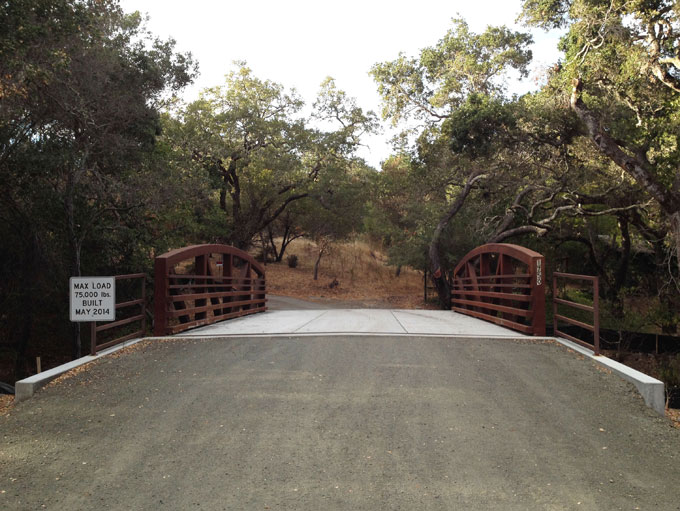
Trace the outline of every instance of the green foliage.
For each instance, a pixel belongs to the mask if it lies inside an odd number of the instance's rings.
[[[524,1],[524,17],[528,22],[541,26],[560,24],[570,28],[560,44],[565,54],[565,61],[553,78],[557,86],[567,92],[571,89],[570,79],[579,78],[584,85],[583,101],[610,133],[618,145],[630,153],[639,154],[643,168],[647,162],[648,182],[658,182],[671,191],[676,186],[680,161],[678,107],[680,99],[680,62],[678,53],[680,21],[677,3],[669,0],[657,0],[626,2],[622,0],[610,1],[575,0],[570,1]]]
[[[524,0],[522,16],[531,25],[569,29],[560,44],[566,58],[550,70],[546,86],[539,92],[509,99],[505,85],[511,73],[526,76],[531,57],[529,35],[494,26],[476,35],[461,19],[435,44],[417,55],[376,64],[371,71],[384,101],[383,117],[395,123],[410,119],[420,123],[401,136],[399,148],[378,174],[355,156],[363,135],[380,129],[374,113],[363,111],[330,77],[323,82],[309,119],[302,116],[304,104],[294,91],[256,76],[241,63],[222,86],[206,89],[197,101],[182,106],[171,97],[197,74],[191,55],[175,53],[173,40],[161,41],[148,33],[139,14],[123,14],[116,0],[17,0],[0,4],[0,209],[0,281],[0,305],[4,311],[0,333],[16,356],[18,373],[39,338],[64,340],[69,334],[63,291],[68,276],[79,273],[108,274],[150,270],[152,255],[189,243],[226,242],[245,248],[263,231],[305,234],[324,245],[363,230],[387,249],[391,263],[425,270],[435,232],[443,266],[450,268],[472,247],[490,240],[519,242],[576,271],[601,276],[606,322],[636,330],[654,325],[670,332],[677,327],[680,295],[672,285],[680,240],[680,7],[670,0]],[[582,104],[603,130],[595,138],[574,107],[571,82],[580,79]],[[634,162],[626,167],[602,149],[607,137]],[[477,175],[461,209],[448,217],[472,177]],[[647,307],[627,311],[626,304],[647,299]]]
[[[317,241],[323,239],[334,241],[343,240],[360,231],[366,211],[369,199],[370,183],[374,177],[375,171],[360,161],[351,161],[344,165],[336,165],[319,177],[318,185],[312,193],[309,200],[304,205],[305,210],[298,223],[307,236]]]
[[[245,65],[229,75],[224,86],[207,89],[197,101],[178,109],[167,121],[166,140],[184,160],[184,167],[204,171],[224,214],[224,229],[219,238],[242,248],[248,247],[255,235],[268,227],[296,201],[335,193],[350,168],[361,134],[375,130],[375,116],[371,113],[365,113],[342,91],[338,90],[332,78],[324,81],[314,108],[313,119],[333,124],[333,129],[324,131],[310,127],[310,122],[299,116],[303,103],[294,92],[286,92],[282,85],[255,77]]]
[[[410,160],[399,177],[405,191],[385,189],[387,197],[404,195],[397,203],[379,197],[371,214],[371,228],[395,247],[393,258],[422,262],[429,238],[435,235],[444,266],[450,266],[470,248],[486,241],[511,241],[533,247],[557,260],[568,254],[570,267],[602,276],[602,285],[613,314],[621,324],[625,287],[640,285],[647,293],[658,294],[661,310],[668,311],[673,301],[663,289],[664,277],[649,278],[649,270],[637,272],[640,254],[661,272],[670,224],[664,223],[658,207],[650,206],[647,183],[634,177],[585,138],[589,134],[570,104],[571,80],[578,77],[586,83],[582,97],[621,146],[631,154],[642,154],[654,167],[649,174],[670,191],[678,186],[678,101],[671,89],[677,74],[675,31],[662,24],[665,18],[675,28],[677,20],[668,2],[551,1],[529,0],[524,3],[524,19],[545,27],[570,27],[561,44],[567,59],[551,68],[548,83],[540,92],[510,99],[505,96],[500,79],[513,69],[523,73],[531,55],[526,51],[527,35],[491,28],[479,35],[471,33],[459,20],[437,45],[424,49],[416,59],[401,55],[394,61],[375,65],[372,71],[384,100],[384,117],[396,122],[411,117],[424,121],[410,150],[402,143],[401,153],[410,153]],[[657,75],[648,43],[642,44],[651,19],[659,24],[655,30],[668,73],[655,81],[649,78]],[[461,209],[450,215],[471,176],[478,176]],[[671,316],[658,316],[668,329]],[[440,217],[445,228],[434,230]],[[401,217],[390,211],[402,211]]]
[[[196,71],[190,56],[174,53],[172,41],[160,41],[146,32],[138,14],[125,15],[115,1],[88,2],[73,0],[20,0],[0,4],[0,172],[5,186],[0,203],[0,236],[9,241],[1,256],[6,285],[0,289],[0,301],[14,320],[1,323],[2,335],[17,353],[17,374],[23,374],[23,361],[32,342],[47,328],[63,343],[68,324],[63,295],[68,276],[85,272],[97,274],[126,273],[147,256],[151,236],[146,226],[153,209],[153,187],[159,184],[147,174],[157,169],[156,137],[159,129],[159,109],[168,95],[188,83]],[[35,312],[14,314],[28,309],[26,300],[39,294],[47,300]],[[74,355],[80,353],[79,337],[75,336]]]
[[[527,34],[511,31],[504,27],[489,27],[481,34],[472,33],[463,19],[453,20],[453,26],[436,45],[422,50],[419,58],[409,58],[402,54],[394,61],[376,64],[371,71],[384,102],[383,117],[392,120],[393,124],[412,116],[424,120],[441,120],[465,103],[470,95],[476,94],[500,97],[505,93],[505,78],[510,69],[515,69],[522,76],[526,76],[532,52],[527,48],[533,39]]]
[[[667,360],[665,364],[659,367],[659,377],[666,385],[668,387],[680,389],[680,354],[668,360]]]
[[[584,132],[599,150],[600,158],[588,156],[589,175],[601,180],[618,172],[629,191],[628,200],[644,201],[649,198],[652,205],[644,210],[618,215],[620,228],[608,226],[602,236],[615,237],[620,229],[622,243],[620,247],[625,255],[632,245],[654,254],[649,267],[634,274],[630,280],[653,295],[658,296],[659,308],[650,307],[649,314],[666,329],[674,330],[679,318],[670,311],[676,310],[680,301],[678,286],[670,293],[665,282],[677,280],[680,269],[680,166],[680,117],[677,112],[680,101],[680,10],[677,2],[669,0],[610,1],[600,0],[525,0],[523,16],[528,23],[546,28],[561,26],[569,28],[559,46],[565,53],[564,62],[554,68],[546,92],[570,99],[572,108],[583,122]],[[622,284],[620,275],[612,279],[614,265],[608,262],[597,269],[608,280],[619,280],[612,288],[619,289]],[[583,146],[574,144],[575,150],[582,153]],[[580,86],[572,91],[572,80]],[[650,272],[657,275],[656,279],[648,277]]]
[[[521,17],[530,24],[539,26],[545,29],[558,28],[565,26],[568,22],[569,1],[561,0],[524,0]]]
[[[415,164],[407,154],[390,157],[383,165],[382,171],[375,176],[371,188],[370,202],[364,224],[367,232],[372,239],[381,243],[387,251],[391,265],[407,265],[424,271],[427,266],[427,249],[430,233],[425,226],[432,223],[434,218],[430,209],[432,205],[425,195],[418,196],[426,182],[416,176]]]
[[[490,159],[497,155],[499,145],[510,143],[507,134],[516,127],[515,107],[506,101],[504,84],[509,71],[513,70],[524,76],[531,58],[529,35],[511,31],[504,27],[489,27],[481,34],[472,33],[463,20],[454,20],[454,27],[434,46],[422,50],[419,57],[410,59],[401,54],[395,61],[374,65],[372,72],[384,102],[383,116],[395,122],[412,117],[426,121],[409,156],[406,152],[385,163],[374,202],[378,207],[372,210],[372,228],[381,233],[387,243],[392,264],[408,264],[424,270],[429,266],[428,251],[436,231],[441,263],[450,266],[483,239],[480,235],[484,230],[479,223],[486,211],[462,211],[439,232],[438,225],[458,199],[471,172],[488,165],[490,178],[502,169]]]
[[[448,138],[451,150],[455,153],[464,153],[473,158],[489,156],[499,138],[516,126],[517,116],[512,104],[508,104],[498,98],[475,93],[468,96],[463,104],[450,115],[442,124],[442,135]]]

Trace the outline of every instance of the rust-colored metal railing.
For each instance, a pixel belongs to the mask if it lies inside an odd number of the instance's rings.
[[[140,306],[140,313],[136,315],[97,326],[97,322],[91,322],[90,333],[91,340],[90,353],[96,356],[97,351],[103,349],[122,343],[128,340],[143,336],[146,332],[146,274],[142,273],[135,274],[119,275],[115,276],[116,282],[123,280],[139,279],[141,282],[140,298],[130,300],[116,304],[115,308],[116,312],[121,309]],[[98,333],[131,324],[140,322],[140,329],[133,332],[106,342],[98,345]]]
[[[264,267],[246,252],[227,245],[207,244],[192,246],[174,250],[155,258],[155,278],[154,331],[155,335],[169,335],[195,327],[266,310],[266,288]]]
[[[554,335],[563,337],[585,347],[593,349],[595,355],[600,355],[599,316],[599,278],[595,276],[580,275],[567,273],[553,272],[553,315]],[[581,281],[590,281],[593,285],[593,305],[590,306],[558,298],[557,278]],[[558,321],[580,327],[593,333],[593,345],[587,342],[563,332],[558,329]],[[558,314],[557,304],[593,313],[593,324],[589,324],[563,315]]]
[[[539,336],[545,335],[545,305],[544,258],[541,254],[517,245],[496,243],[483,245],[472,250],[460,261],[454,270],[451,280],[451,296],[452,310],[501,325],[524,333]]]

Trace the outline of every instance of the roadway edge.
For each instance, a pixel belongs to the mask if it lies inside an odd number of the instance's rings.
[[[625,380],[633,383],[644,400],[646,405],[654,410],[661,415],[665,417],[665,388],[663,382],[650,376],[602,355],[596,356],[593,351],[569,340],[555,337],[555,341],[576,352],[589,358],[600,365],[610,370]]]
[[[89,355],[82,357],[16,382],[15,385],[15,402],[20,402],[30,398],[41,388],[51,381],[63,374],[73,369],[96,360],[102,357],[115,352],[144,340],[144,338],[136,338],[100,351],[95,356]]]
[[[613,372],[634,385],[642,397],[646,405],[665,417],[665,390],[663,382],[602,355],[596,357],[593,351],[565,339],[554,337],[498,337],[503,340],[533,340],[537,341],[546,340],[552,340],[590,359]],[[23,401],[32,397],[35,392],[57,377],[71,370],[144,340],[161,340],[165,337],[145,337],[131,340],[101,351],[95,356],[88,355],[16,382],[15,387],[15,402]],[[169,338],[178,340],[183,339],[215,339],[224,337],[233,338],[284,338],[307,337],[328,337],[330,334],[264,334],[221,336],[186,336],[178,335]],[[415,336],[428,338],[465,339],[475,339],[469,336],[422,335]],[[414,334],[376,334],[380,335],[402,337],[412,337]],[[364,332],[352,334],[344,331],[342,335],[377,335]]]

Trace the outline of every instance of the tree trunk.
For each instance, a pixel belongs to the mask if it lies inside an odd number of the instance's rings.
[[[280,254],[275,244],[273,230],[270,224],[267,228],[267,234],[270,247],[272,252],[274,256],[275,262],[279,263],[282,259],[282,254]]]
[[[313,280],[318,280],[318,273],[321,259],[324,252],[324,248],[321,248],[318,252],[318,256],[315,263],[313,273]]]
[[[318,273],[322,256],[326,253],[328,249],[330,244],[330,239],[322,238],[316,242],[318,249],[318,256],[314,266],[313,280],[318,280]]]
[[[631,242],[629,226],[629,222],[626,217],[620,216],[619,220],[622,238],[622,253],[617,267],[614,273],[613,279],[609,291],[610,298],[612,302],[612,313],[614,317],[622,319],[625,315],[625,310],[624,297],[622,294],[622,289],[625,285],[628,274],[631,248]]]
[[[678,269],[678,278],[680,278],[680,211],[671,216],[671,227],[672,235],[674,239],[675,243],[675,256]]]
[[[220,191],[219,206],[221,210],[226,211],[227,208],[226,203],[226,189],[223,187]]]
[[[74,197],[74,186],[72,186],[65,200],[69,238],[69,244],[71,252],[71,276],[81,277],[81,257],[82,241],[78,235],[75,216]],[[82,351],[81,330],[79,322],[72,322],[72,358],[75,359],[82,357]]]
[[[243,228],[243,223],[239,220],[235,220],[234,224],[234,230],[230,238],[230,244],[235,247],[241,250],[246,251],[252,246],[253,238],[257,233],[248,233],[244,231],[248,230]]]
[[[286,226],[279,253],[279,263],[283,258],[284,254],[289,244],[295,239],[302,236],[298,235],[294,235],[292,231],[289,226]]]
[[[277,256],[277,261],[280,262],[282,261],[287,247],[291,240],[291,233],[290,226],[286,225],[282,239],[281,246],[279,252]]]
[[[72,359],[79,359],[82,355],[81,325],[80,322],[72,322]],[[76,241],[73,249],[72,276],[81,276],[81,244]]]
[[[439,246],[440,240],[438,236],[430,246],[429,254],[430,262],[430,266],[432,270],[432,279],[439,298],[439,303],[441,308],[447,310],[451,308],[451,302],[450,287],[445,273],[442,269],[439,253]]]
[[[260,240],[262,255],[263,261],[263,265],[266,266],[267,265],[268,257],[268,249],[266,240],[264,235],[261,231],[260,234]]]
[[[440,221],[435,230],[429,248],[429,253],[430,269],[434,285],[436,289],[442,309],[450,310],[450,287],[441,263],[440,250],[441,238],[444,231],[453,217],[459,212],[471,190],[475,182],[486,177],[481,170],[476,170],[471,173],[468,178],[466,184],[459,194],[451,207]]]

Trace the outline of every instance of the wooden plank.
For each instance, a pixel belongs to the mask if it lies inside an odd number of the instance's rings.
[[[255,277],[239,276],[235,277],[223,276],[224,277],[210,275],[176,274],[169,274],[165,276],[172,279],[197,280],[207,280],[205,279],[224,281],[262,281],[265,280],[261,277]]]
[[[229,319],[266,311],[266,306],[257,308],[234,312],[225,314],[216,318],[207,318],[202,320],[170,326],[168,327],[166,335],[180,332],[194,327],[203,326],[219,322],[226,319]]]
[[[487,288],[491,289],[498,288],[508,288],[527,289],[531,289],[532,286],[529,284],[507,284],[485,283],[478,283],[476,287],[483,288]],[[472,286],[472,283],[463,283],[462,286]],[[454,280],[454,287],[457,287],[462,284],[457,284]]]
[[[142,329],[138,331],[133,333],[107,342],[97,346],[97,350],[101,350],[122,343],[126,341],[134,338],[143,337],[145,333]]]
[[[257,299],[245,300],[223,303],[212,305],[205,305],[198,307],[184,309],[176,311],[168,311],[168,316],[172,318],[182,316],[212,311],[219,309],[238,307],[246,305],[258,304],[262,303],[263,306],[267,299]]]
[[[582,310],[590,312],[594,312],[594,307],[573,302],[558,298],[553,298],[554,302],[572,307]]]
[[[593,345],[582,340],[565,333],[559,330],[555,330],[554,332],[554,336],[556,336],[563,337],[576,343],[587,348],[594,349]]]
[[[581,275],[561,272],[554,272],[553,275],[555,277],[563,277],[571,279],[580,280],[594,281],[599,278],[596,276]]]
[[[168,319],[166,315],[167,305],[167,298],[171,293],[168,288],[170,282],[167,275],[169,270],[166,258],[156,257],[154,264],[154,321],[153,325],[154,335],[165,335]]]
[[[462,305],[467,305],[472,307],[479,308],[512,314],[518,316],[529,318],[533,317],[533,311],[529,310],[500,305],[487,302],[451,298],[451,302]]]
[[[96,327],[96,331],[99,332],[111,329],[120,326],[132,323],[136,321],[141,321],[145,315],[141,314],[136,316],[117,321]]]
[[[527,279],[532,276],[529,274],[502,274],[498,275],[475,276],[477,281],[482,280],[500,280],[523,279]],[[476,279],[472,277],[464,277],[456,276],[455,278],[463,281],[468,280],[474,281]]]
[[[143,273],[136,273],[136,274],[116,275],[115,278],[117,280],[133,279],[140,278],[145,278],[147,274]]]
[[[452,307],[453,311],[495,323],[499,325],[503,326],[529,334],[532,333],[532,325],[524,325],[483,313],[466,309],[456,307]]]
[[[146,301],[143,299],[136,299],[138,300],[134,300],[126,302],[119,303],[115,305],[116,310],[130,306],[143,304]]]
[[[531,297],[530,295],[494,292],[480,291],[460,291],[456,289],[452,291],[452,295],[472,295],[482,297],[496,298],[500,299],[527,302],[531,301]]]
[[[263,304],[268,300],[265,298],[254,298],[252,299],[235,301],[205,305],[195,306],[192,308],[183,309],[175,311],[168,311],[168,316],[172,318],[186,316],[198,313],[205,313],[213,311],[215,315],[220,315],[218,311],[226,309],[231,309],[256,304]],[[193,318],[196,319],[205,319],[203,318]]]
[[[577,320],[560,315],[555,314],[557,315],[554,315],[555,318],[562,321],[588,330],[592,332],[594,332],[594,326],[581,322]]]
[[[214,298],[236,296],[248,295],[257,293],[261,294],[260,290],[254,290],[246,289],[244,290],[238,290],[225,292],[203,293],[187,294],[177,295],[173,295],[169,298],[173,301],[178,301],[193,300],[207,298]]]
[[[168,286],[169,289],[198,289],[215,288],[217,289],[232,288],[232,289],[238,286],[251,286],[265,285],[259,282],[251,283],[240,282],[236,281],[236,282],[225,284],[216,284],[212,283],[198,284],[173,284]]]

